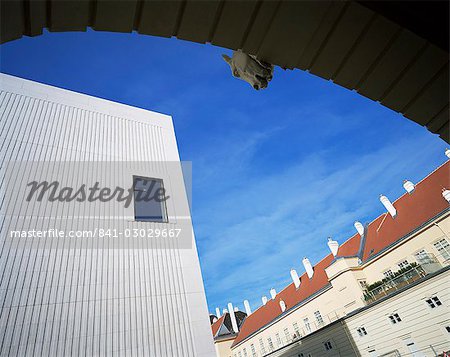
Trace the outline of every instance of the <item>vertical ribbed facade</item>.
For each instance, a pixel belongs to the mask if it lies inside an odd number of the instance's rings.
[[[29,216],[36,211],[31,202],[11,202],[4,193],[13,184],[5,173],[0,171],[0,355],[23,356],[109,355],[120,356],[209,356],[214,354],[204,291],[194,238],[189,247],[152,247],[115,249],[103,246],[92,249],[59,248],[48,245],[43,248],[17,249],[8,244],[7,236],[16,226],[27,227]],[[2,170],[11,162],[178,162],[179,158],[171,117],[4,75],[0,75],[1,84],[0,101],[0,157]],[[125,217],[128,213],[110,212],[109,222],[120,230],[151,227],[176,228],[179,205],[187,206],[186,194],[175,198],[168,223],[135,222]],[[72,218],[58,222],[67,230],[78,230],[88,226],[85,216],[103,215],[101,205],[91,205],[89,212],[75,212]],[[51,223],[42,212],[34,223],[32,227],[51,228]]]

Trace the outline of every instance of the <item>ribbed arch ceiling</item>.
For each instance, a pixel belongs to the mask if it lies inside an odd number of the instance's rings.
[[[418,11],[414,13],[416,20],[407,13],[402,15],[402,5],[407,10],[408,3],[394,7],[377,5],[373,2],[313,1],[209,0],[192,1],[90,0],[15,0],[2,0],[1,5],[1,43],[27,36],[38,36],[46,27],[51,31],[84,31],[89,27],[99,31],[131,32],[136,31],[141,34],[176,38],[201,43],[209,43],[234,50],[240,49],[261,59],[284,68],[306,70],[376,101],[414,121],[449,142],[449,74],[448,49],[428,22],[419,28]]]

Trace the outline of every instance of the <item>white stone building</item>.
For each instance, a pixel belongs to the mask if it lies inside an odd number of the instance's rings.
[[[1,178],[0,295],[0,356],[47,356],[78,355],[210,356],[215,354],[202,279],[172,120],[169,116],[1,74],[0,79],[0,141]],[[93,179],[101,184],[133,189],[132,203],[127,206],[115,200],[76,203],[23,200],[21,194],[27,187],[27,179],[51,177],[55,173],[65,184],[74,187]],[[139,205],[136,199],[138,192],[150,192],[149,183],[166,189],[167,201]],[[23,231],[39,230],[48,237],[12,238],[11,231],[19,229]],[[78,239],[66,237],[70,232],[80,234],[96,231],[95,235]],[[56,231],[65,233],[64,240],[49,236]],[[180,242],[171,236],[178,229],[182,230]],[[100,239],[100,229],[110,229],[109,235]]]

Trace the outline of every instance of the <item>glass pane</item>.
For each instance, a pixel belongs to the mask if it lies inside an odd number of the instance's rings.
[[[162,180],[149,178],[135,177],[134,180],[134,197],[135,219],[139,221],[162,222],[167,222],[165,200],[166,198]]]

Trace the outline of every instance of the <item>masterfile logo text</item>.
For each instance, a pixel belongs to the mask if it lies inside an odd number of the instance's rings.
[[[138,247],[149,248],[188,248],[192,247],[193,235],[190,209],[191,176],[191,166],[189,162],[132,162],[120,161],[114,162],[46,161],[44,162],[10,162],[1,169],[5,184],[2,194],[5,202],[2,213],[7,219],[10,233],[7,238],[13,243],[28,244],[49,247],[49,242],[54,239],[60,239],[62,247],[75,244],[87,245],[104,248],[107,239],[107,247],[116,248]]]

